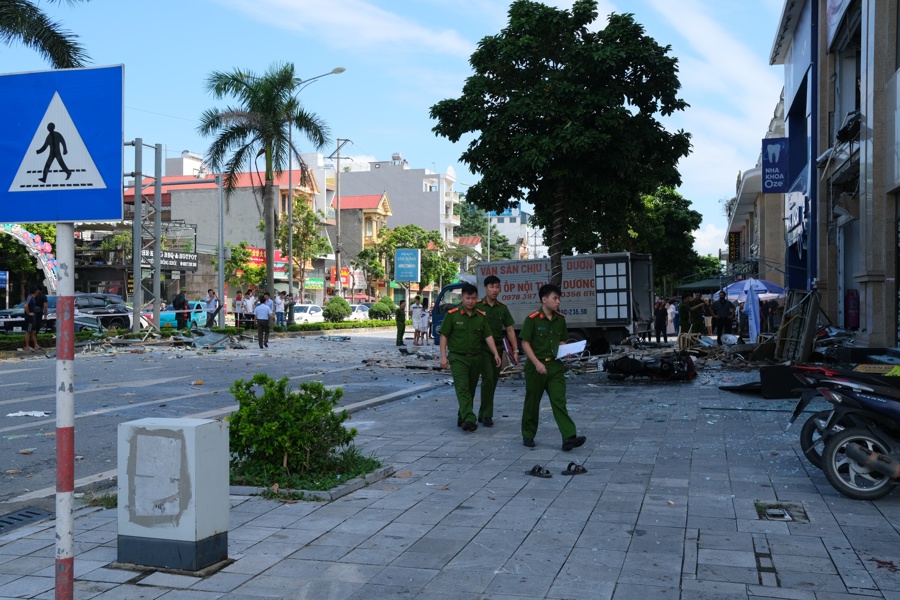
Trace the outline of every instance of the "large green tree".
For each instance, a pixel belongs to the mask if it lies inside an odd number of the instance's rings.
[[[292,156],[303,166],[299,151],[291,145],[290,127],[295,128],[319,150],[329,142],[328,128],[319,117],[303,109],[296,95],[304,81],[296,77],[293,64],[275,64],[261,76],[248,71],[214,72],[207,79],[206,88],[216,99],[235,98],[239,105],[205,110],[201,117],[198,131],[205,136],[216,135],[208,150],[208,160],[213,170],[225,173],[226,194],[233,193],[239,172],[252,172],[260,155],[264,160],[263,218],[265,225],[266,271],[267,285],[271,287],[274,280],[275,221],[276,191],[274,177],[289,166]],[[301,167],[301,184],[309,172]]]
[[[36,51],[56,69],[82,67],[89,59],[88,55],[77,41],[78,36],[62,28],[61,24],[53,20],[31,0],[0,0],[0,41],[8,46],[18,43]],[[65,0],[71,4],[90,0]],[[52,4],[59,4],[62,0],[46,0]]]
[[[702,215],[691,208],[691,201],[682,197],[673,187],[661,187],[654,194],[642,196],[643,209],[635,214],[628,228],[610,234],[599,248],[603,251],[626,251],[652,254],[656,289],[662,292],[670,290],[673,282],[679,281],[684,277],[697,271],[701,261],[693,247],[694,239],[692,233],[698,229],[702,221]]]
[[[323,214],[312,209],[305,197],[295,197],[293,208],[293,260],[299,273],[301,299],[305,296],[305,277],[307,264],[312,260],[327,255],[331,250],[331,246],[326,236],[322,234],[321,225],[325,218]],[[289,253],[289,239],[291,228],[288,219],[282,219],[278,226],[277,237],[279,248],[286,257]]]
[[[490,244],[490,260],[508,260],[513,258],[516,248],[510,243],[508,238],[500,233],[496,226],[490,223],[490,236],[488,232],[489,219],[485,212],[470,202],[459,202],[454,207],[454,213],[460,217],[460,225],[454,228],[454,234],[459,237],[466,236],[481,236],[484,256],[487,257],[488,242]]]
[[[443,100],[431,107],[430,116],[438,121],[433,132],[456,142],[469,132],[478,134],[468,145],[460,159],[482,178],[468,189],[467,200],[486,210],[503,210],[526,198],[535,208],[535,224],[544,228],[549,242],[553,283],[562,281],[561,256],[570,251],[592,251],[611,233],[627,227],[636,213],[643,211],[642,194],[651,194],[662,185],[679,185],[678,160],[690,152],[690,135],[682,131],[668,132],[657,119],[688,107],[677,95],[680,87],[677,64],[668,46],[659,46],[629,14],[611,14],[604,30],[590,30],[597,17],[597,0],[576,0],[568,11],[529,0],[515,0],[510,7],[508,26],[496,35],[483,38],[469,60],[474,72],[466,81],[460,98]]]

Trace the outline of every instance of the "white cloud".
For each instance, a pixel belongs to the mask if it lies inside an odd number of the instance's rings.
[[[321,2],[317,0],[221,0],[226,4],[257,20],[279,28],[293,30],[320,37],[332,47],[348,49],[405,52],[421,51],[454,56],[468,57],[474,49],[474,44],[452,29],[431,28],[420,24],[413,20],[381,8],[365,0],[340,0],[336,2]]]
[[[695,251],[701,255],[705,255],[710,254],[714,256],[719,256],[719,250],[724,248],[725,244],[725,229],[717,227],[711,224],[707,224],[705,228],[700,229],[692,233],[695,239],[694,246]]]

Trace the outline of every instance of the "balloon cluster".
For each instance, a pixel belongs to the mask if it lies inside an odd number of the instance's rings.
[[[30,233],[18,224],[8,224],[2,224],[2,231],[16,238],[25,246],[29,253],[38,258],[42,268],[47,276],[53,282],[58,281],[57,272],[57,260],[53,253],[51,244],[46,242],[42,241],[41,236]]]

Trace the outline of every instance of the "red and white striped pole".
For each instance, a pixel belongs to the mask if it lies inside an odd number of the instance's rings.
[[[72,600],[74,585],[74,516],[73,512],[74,490],[74,353],[75,346],[74,331],[74,223],[57,223],[56,244],[58,265],[57,308],[56,412],[57,472],[56,496],[55,600]]]

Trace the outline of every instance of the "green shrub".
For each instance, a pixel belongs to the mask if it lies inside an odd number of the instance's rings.
[[[369,316],[371,319],[384,320],[392,319],[395,313],[395,309],[382,300],[380,300],[369,309]]]
[[[390,309],[392,314],[396,310],[397,306],[392,297],[388,296],[384,296],[377,301],[386,304]]]
[[[338,323],[344,320],[352,311],[352,310],[348,302],[343,298],[339,296],[334,296],[326,305],[323,312],[324,319],[328,322]]]
[[[286,376],[277,381],[262,373],[256,373],[250,381],[236,380],[230,390],[239,404],[238,410],[230,417],[230,444],[233,470],[266,470],[286,476],[327,468],[340,448],[351,444],[357,430],[344,428],[343,423],[348,417],[346,410],[338,413],[333,411],[342,395],[342,389],[329,390],[319,382],[303,382],[297,392],[288,388],[289,381]],[[255,388],[262,387],[262,396],[257,396]]]

